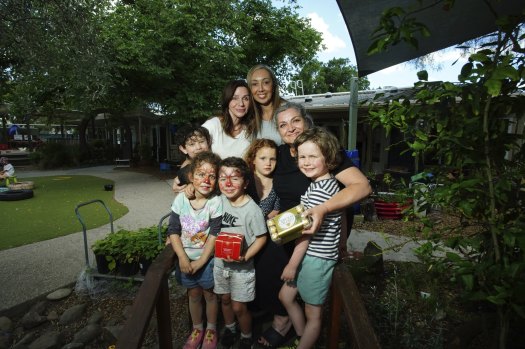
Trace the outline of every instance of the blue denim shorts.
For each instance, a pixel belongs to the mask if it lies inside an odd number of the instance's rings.
[[[183,287],[188,288],[193,288],[200,287],[206,290],[213,289],[214,285],[213,271],[214,265],[214,258],[210,258],[206,265],[201,268],[197,273],[191,275],[181,272],[178,263],[176,267],[176,279]]]

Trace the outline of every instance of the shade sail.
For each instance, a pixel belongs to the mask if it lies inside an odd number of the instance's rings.
[[[337,0],[340,9],[345,21],[354,47],[359,77],[365,76],[388,67],[485,35],[496,31],[495,18],[495,12],[499,15],[515,15],[523,12],[525,5],[525,1],[521,0],[456,0],[454,6],[449,10],[443,9],[443,1],[428,0]],[[387,51],[369,56],[366,52],[372,43],[371,34],[378,26],[381,14],[384,10],[393,7],[416,10],[414,16],[418,22],[425,24],[432,35],[427,38],[415,36],[419,43],[419,48],[417,49],[403,42],[391,47]]]

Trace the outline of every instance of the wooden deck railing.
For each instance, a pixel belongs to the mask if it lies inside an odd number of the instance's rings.
[[[330,322],[327,349],[337,349],[341,324],[341,311],[344,315],[348,326],[351,343],[349,343],[351,348],[360,349],[380,349],[380,345],[376,335],[368,317],[366,309],[358,288],[351,273],[345,264],[338,264],[334,271],[331,290],[330,317]]]
[[[131,316],[126,322],[117,342],[116,349],[137,349],[141,348],[152,314],[156,308],[158,332],[159,348],[172,348],[172,340],[169,289],[168,284],[168,276],[174,263],[176,256],[172,248],[168,245],[155,260],[149,268],[144,280],[133,303],[131,310]]]
[[[166,247],[150,266],[131,308],[131,315],[120,334],[116,347],[118,349],[140,349],[154,309],[156,309],[157,316],[159,348],[172,348],[172,341],[170,307],[168,283],[168,275],[175,261],[176,256],[171,248]],[[332,349],[338,348],[339,335],[341,326],[341,311],[344,315],[348,325],[352,348],[361,349],[380,349],[379,342],[371,325],[362,299],[351,273],[344,264],[338,264],[335,269],[331,288],[330,321],[327,348]]]

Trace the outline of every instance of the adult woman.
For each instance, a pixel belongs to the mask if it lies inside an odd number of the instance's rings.
[[[208,129],[212,138],[212,151],[217,154],[223,159],[231,156],[242,157],[250,144],[252,139],[257,133],[258,129],[253,110],[253,106],[251,99],[250,89],[244,80],[232,80],[224,88],[222,94],[222,115],[207,120],[202,126]]]
[[[232,80],[227,84],[223,90],[221,103],[222,115],[208,120],[202,125],[208,130],[212,141],[211,146],[211,150],[223,159],[230,156],[242,157],[256,134],[258,129],[253,109],[252,97],[247,84],[244,80]],[[186,189],[186,184],[182,184],[175,178],[173,182],[172,188],[174,192],[178,193]],[[188,189],[190,191],[189,196],[192,190]]]
[[[305,192],[310,183],[309,179],[300,171],[294,158],[293,142],[302,132],[314,124],[312,120],[301,105],[287,102],[275,110],[274,119],[283,142],[279,149],[276,168],[274,175],[274,189],[280,198],[281,212],[299,204],[301,195]],[[276,347],[282,344],[291,325],[285,310],[278,299],[278,293],[282,285],[281,276],[282,271],[286,265],[293,250],[293,242],[280,246],[270,241],[259,255],[256,274],[258,304],[274,314],[274,320],[272,326],[263,333],[259,341],[260,343],[269,347]],[[313,234],[319,227],[325,214],[342,209],[362,199],[371,193],[371,189],[367,179],[352,163],[347,157],[343,156],[343,161],[333,172],[337,180],[345,187],[326,202],[304,212],[312,217],[313,222],[312,227],[302,233]]]
[[[271,139],[279,145],[282,143],[279,133],[277,131],[273,118],[275,109],[281,105],[285,100],[280,97],[279,92],[279,88],[277,79],[271,68],[263,64],[259,64],[252,67],[247,74],[247,81],[251,91],[255,104],[255,118],[258,130],[257,138],[262,138]]]

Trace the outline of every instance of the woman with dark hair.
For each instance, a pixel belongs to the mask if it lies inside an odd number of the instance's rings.
[[[221,116],[211,118],[205,122],[202,126],[209,130],[212,140],[212,151],[224,159],[224,158],[233,156],[242,158],[246,150],[257,133],[258,129],[254,114],[253,108],[252,97],[247,83],[243,80],[232,80],[223,88],[221,106],[222,112]]]
[[[247,74],[247,81],[252,93],[254,104],[255,118],[258,130],[257,138],[264,138],[273,140],[278,145],[282,144],[282,141],[275,125],[273,118],[274,110],[286,101],[279,96],[279,85],[275,74],[271,68],[263,64],[259,64],[252,67]]]

